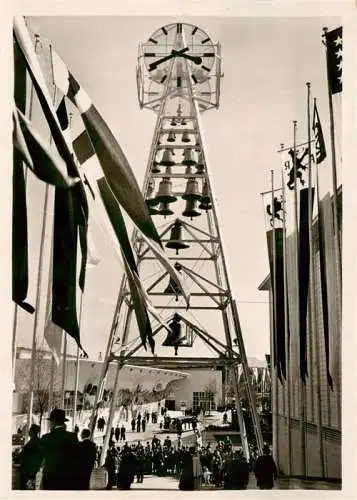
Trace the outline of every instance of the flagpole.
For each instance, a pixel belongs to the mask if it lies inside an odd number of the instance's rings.
[[[273,263],[272,267],[273,271],[272,282],[272,289],[273,295],[272,299],[273,309],[273,318],[272,341],[271,357],[272,359],[271,366],[274,371],[274,387],[273,385],[274,402],[273,409],[274,407],[273,422],[273,429],[274,443],[273,447],[274,457],[277,463],[279,463],[279,416],[278,412],[279,408],[278,393],[278,371],[277,348],[277,319],[276,296],[276,251],[275,214],[274,191],[274,171],[271,169],[271,184],[272,198],[271,205],[273,226],[272,233],[273,231],[272,244],[272,259]]]
[[[286,239],[286,197],[284,179],[283,173],[282,175],[282,200],[283,234],[283,253],[284,265],[283,269],[284,277],[284,298],[285,342],[286,368],[286,392],[287,424],[287,431],[288,465],[287,474],[291,475],[292,471],[291,438],[291,388],[290,365],[289,361],[290,357],[289,330],[288,290],[287,283],[287,262]],[[281,144],[281,151],[284,151],[284,144]]]
[[[293,120],[293,130],[294,134],[293,138],[294,162],[294,209],[295,217],[296,239],[296,259],[298,275],[299,277],[299,257],[300,253],[299,246],[299,226],[298,201],[297,178],[297,148],[296,144],[297,126],[297,121]],[[301,454],[301,474],[306,477],[306,454],[305,431],[305,402],[306,396],[305,385],[302,380],[300,373],[298,388],[300,384],[300,432]],[[296,297],[297,305],[297,331],[300,338],[300,308],[299,289]],[[300,370],[301,368],[301,358],[300,360]]]
[[[309,235],[310,257],[310,307],[311,315],[310,330],[310,346],[315,340],[317,379],[316,387],[318,412],[317,410],[317,425],[319,448],[319,456],[321,472],[321,476],[325,478],[324,449],[321,416],[321,384],[320,361],[320,345],[318,331],[316,296],[317,291],[316,286],[315,255],[316,244],[314,246],[313,231],[313,201],[312,178],[312,165],[311,146],[309,146],[308,169],[308,223]],[[311,134],[311,83],[307,81],[307,112],[308,134],[308,139],[310,142]],[[313,381],[313,372],[311,370],[310,377]],[[317,171],[316,157],[315,159],[315,167]]]
[[[74,393],[73,412],[72,423],[73,431],[76,424],[77,410],[77,403],[78,385],[79,379],[80,359],[80,355],[79,357],[80,351],[79,346],[77,346],[76,361],[75,384]],[[79,322],[79,328],[81,328],[82,313],[83,297],[83,291],[81,291],[80,298]]]
[[[335,132],[334,113],[332,97],[331,84],[328,74],[328,65],[327,61],[328,57],[328,50],[326,40],[326,36],[329,29],[325,26],[323,29],[325,39],[326,59],[326,64],[328,88],[328,99],[329,107],[330,129],[331,153],[332,172],[334,208],[333,213],[333,217],[335,229],[336,257],[338,280],[337,286],[338,292],[338,299],[341,312],[342,304],[342,296],[341,292],[342,286],[342,263],[340,231],[339,230],[338,200],[337,193],[338,189],[337,182],[337,174],[336,151]]]
[[[67,364],[67,334],[64,330],[63,333],[63,350],[62,361],[63,359],[62,376],[61,390],[60,397],[60,406],[63,410],[64,409],[65,399],[65,384],[66,380]]]

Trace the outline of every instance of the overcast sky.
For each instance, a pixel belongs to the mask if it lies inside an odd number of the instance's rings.
[[[313,95],[317,97],[322,125],[328,134],[327,88],[324,49],[321,43],[322,28],[326,26],[332,29],[340,25],[339,18],[293,18],[143,17],[56,17],[28,18],[29,27],[53,46],[85,89],[113,132],[125,152],[140,185],[146,168],[156,117],[152,111],[138,109],[135,72],[138,44],[145,41],[159,27],[177,21],[195,24],[205,30],[214,42],[220,41],[222,48],[222,65],[224,76],[221,82],[221,104],[219,109],[206,112],[202,117],[206,142],[206,154],[209,160],[224,238],[233,294],[236,298],[247,355],[262,359],[269,350],[269,330],[268,295],[257,290],[268,273],[268,267],[263,208],[260,192],[270,189],[270,170],[275,168],[277,178],[280,166],[278,151],[280,143],[290,146],[293,140],[292,127],[293,120],[298,120],[298,142],[306,142],[306,82],[310,81]],[[104,351],[111,323],[117,293],[120,283],[121,271],[109,246],[104,241],[96,241],[101,261],[97,267],[88,272],[82,319],[82,342],[89,355],[95,357],[99,351]],[[44,187],[36,184],[30,205],[32,212],[32,260],[34,265],[39,232]],[[19,345],[30,344],[32,325],[30,317],[20,313],[19,334]],[[32,275],[30,294],[34,301],[35,281]]]

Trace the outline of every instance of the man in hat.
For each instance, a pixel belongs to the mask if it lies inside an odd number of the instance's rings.
[[[47,490],[74,490],[78,489],[76,471],[78,467],[79,455],[79,443],[76,434],[66,430],[66,423],[68,420],[65,415],[65,411],[58,408],[52,410],[48,419],[50,423],[50,432],[44,435],[41,439],[41,444],[43,452],[44,463],[42,481],[42,489]]]
[[[82,440],[79,444],[79,448],[80,454],[78,464],[77,476],[78,480],[78,489],[89,490],[90,488],[90,482],[91,474],[95,464],[96,458],[96,446],[94,442],[90,440],[90,431],[88,428],[84,428],[81,432],[81,440]]]

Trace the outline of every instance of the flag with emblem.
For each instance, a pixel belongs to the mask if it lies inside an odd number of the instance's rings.
[[[316,101],[315,99],[314,103],[312,129],[315,141],[315,159],[317,164],[319,164],[326,159],[326,149],[324,137],[322,128],[318,111]]]
[[[284,300],[285,296],[284,271],[284,248],[283,211],[282,188],[278,190],[274,190],[274,197],[271,192],[263,194],[263,203],[265,218],[265,222],[271,283],[273,310],[273,363],[280,381],[283,383],[286,376],[286,362],[285,341],[287,333],[285,313],[285,305]]]
[[[338,28],[325,32],[327,62],[328,80],[330,90],[333,95],[342,91],[342,82],[343,54],[342,50],[343,46],[342,31],[342,27],[338,27]]]

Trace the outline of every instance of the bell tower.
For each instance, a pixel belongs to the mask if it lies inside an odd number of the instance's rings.
[[[120,366],[129,361],[134,364],[169,369],[202,369],[221,370],[224,380],[229,373],[234,386],[234,401],[244,454],[249,459],[249,449],[238,385],[239,371],[243,376],[258,449],[262,451],[263,443],[253,390],[252,389],[236,303],[232,295],[227,264],[220,227],[216,200],[213,191],[213,177],[219,173],[219,165],[210,166],[207,157],[200,114],[219,107],[221,68],[221,51],[219,43],[213,43],[207,34],[195,25],[181,23],[174,23],[160,28],[138,47],[137,86],[140,107],[152,110],[157,116],[144,182],[143,193],[167,254],[182,278],[190,294],[190,304],[188,308],[175,282],[171,281],[168,272],[164,270],[139,234],[134,232],[132,242],[137,257],[142,281],[149,297],[171,329],[171,335],[159,324],[151,323],[156,345],[154,357],[143,351],[135,323],[132,319],[132,306],[126,278],[122,280],[106,358],[118,360],[117,383],[120,387]]]

